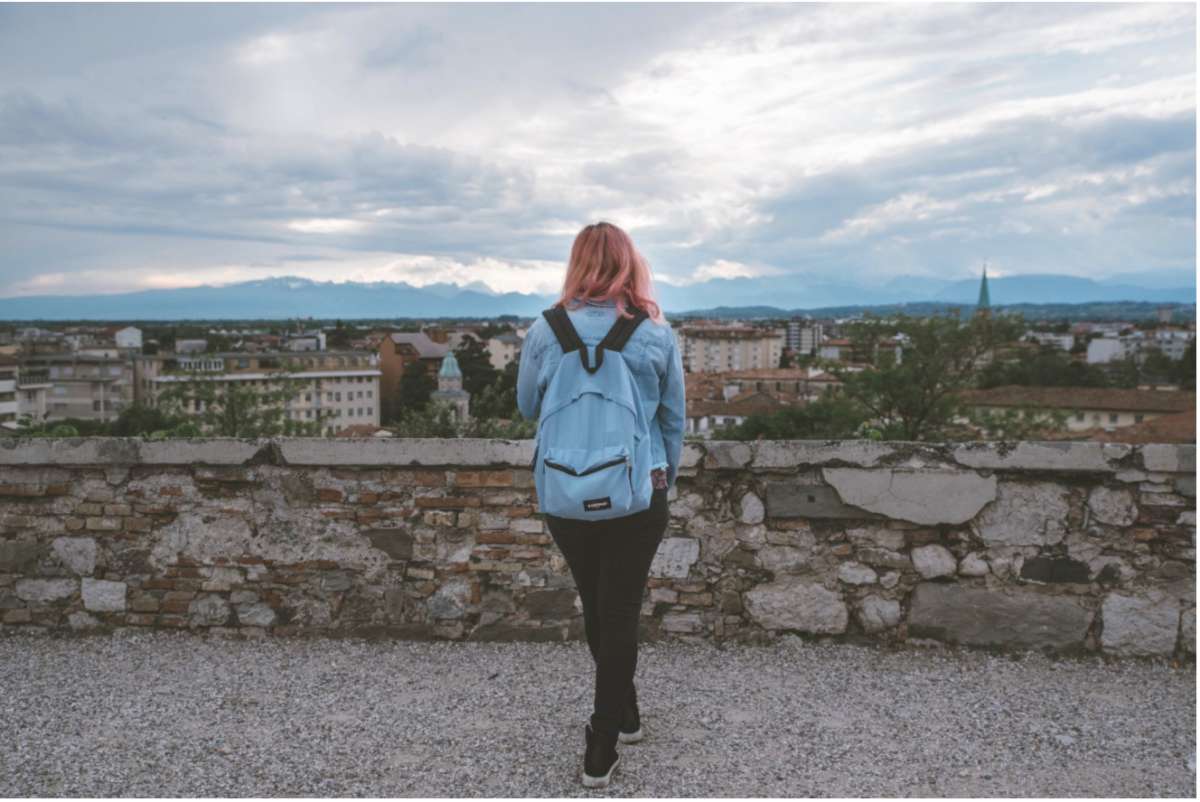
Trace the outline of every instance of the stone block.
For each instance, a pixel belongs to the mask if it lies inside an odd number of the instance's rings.
[[[526,593],[522,605],[532,618],[540,620],[554,620],[572,617],[576,614],[576,600],[579,596],[574,589],[561,588],[557,589],[533,590]]]
[[[764,506],[762,501],[753,492],[747,492],[742,497],[740,503],[740,522],[747,524],[758,524],[764,521]]]
[[[837,519],[864,519],[877,518],[881,516],[844,503],[836,491],[831,487],[804,484],[794,480],[768,481],[766,485],[766,517],[773,518]]]
[[[259,602],[240,604],[235,607],[238,623],[244,626],[252,626],[265,627],[270,626],[276,621],[276,613],[269,605]]]
[[[881,458],[891,455],[895,450],[889,445],[875,440],[818,441],[788,440],[776,441],[762,440],[753,442],[754,457],[751,466],[756,469],[774,469],[813,465],[839,464],[843,463],[865,467],[877,464]]]
[[[1171,654],[1175,649],[1181,617],[1178,600],[1157,589],[1151,589],[1142,594],[1110,593],[1104,600],[1101,611],[1102,621],[1101,646],[1105,651],[1120,655],[1150,656]]]
[[[864,585],[876,583],[877,575],[873,569],[863,564],[851,561],[843,563],[838,567],[838,578],[841,582],[852,585]]]
[[[786,577],[756,587],[743,594],[744,605],[751,619],[767,630],[794,630],[822,634],[845,633],[848,622],[848,610],[841,594],[811,580],[794,577]]]
[[[1061,484],[1050,482],[1000,482],[996,499],[983,509],[976,522],[980,538],[989,546],[1049,545],[1060,542],[1064,538],[1069,510],[1069,490]]]
[[[1196,470],[1196,446],[1192,444],[1147,444],[1141,446],[1141,454],[1143,467],[1148,471],[1166,473],[1187,473],[1194,474]]]
[[[951,552],[940,544],[929,544],[912,549],[911,558],[914,569],[925,579],[931,579],[943,576],[953,576],[957,570],[957,560]]]
[[[1021,579],[1047,583],[1085,583],[1089,581],[1089,568],[1086,563],[1068,558],[1041,556],[1025,559],[1022,564],[1020,573]]]
[[[79,589],[79,580],[64,578],[28,578],[20,579],[15,583],[14,590],[17,597],[24,601],[39,604],[70,598]]]
[[[43,549],[41,544],[34,542],[10,540],[0,541],[0,573],[24,573],[31,572],[37,564]]]
[[[462,579],[450,579],[441,585],[426,601],[426,608],[430,617],[436,619],[458,619],[464,616],[470,603],[472,590],[470,582]]]
[[[1134,499],[1134,495],[1129,489],[1097,486],[1090,491],[1088,498],[1088,507],[1094,519],[1102,523],[1117,526],[1129,526],[1137,520],[1138,512]]]
[[[875,595],[871,595],[863,599],[857,611],[857,618],[862,629],[868,633],[876,633],[895,627],[901,619],[901,607],[897,600],[885,599]]]
[[[689,634],[702,632],[704,628],[703,621],[699,613],[667,613],[662,616],[662,629],[667,632],[685,634]]]
[[[693,538],[665,537],[661,542],[650,567],[650,576],[661,577],[686,578],[690,571],[691,566],[699,559],[700,549],[699,541]]]
[[[1075,598],[1042,594],[1030,589],[995,590],[944,583],[919,583],[911,596],[908,629],[909,637],[926,637],[949,642],[980,646],[1029,647],[1062,650],[1081,648],[1094,615]]]
[[[223,626],[229,622],[230,610],[228,603],[222,597],[215,595],[205,595],[191,601],[188,606],[189,622],[192,626]]]
[[[985,505],[996,498],[996,479],[994,475],[985,477],[971,471],[834,468],[824,468],[822,472],[826,481],[834,487],[843,502],[891,518],[922,524],[960,524],[972,519]]]
[[[126,607],[126,584],[122,582],[94,579],[85,577],[81,581],[81,593],[84,605],[87,610],[98,611],[124,611]]]
[[[1097,442],[1018,442],[1014,447],[1003,449],[996,443],[969,443],[955,447],[952,457],[960,464],[968,467],[986,469],[1086,472],[1105,472],[1114,470],[1113,460],[1117,460],[1128,453],[1129,447],[1122,444],[1105,444]]]
[[[412,559],[414,538],[411,532],[402,528],[377,528],[366,530],[364,533],[372,546],[384,552],[394,560],[407,560]]]

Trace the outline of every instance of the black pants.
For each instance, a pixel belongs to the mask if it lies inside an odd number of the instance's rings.
[[[622,706],[627,698],[636,698],[634,678],[637,662],[640,611],[650,567],[666,529],[669,517],[666,489],[654,489],[649,509],[628,516],[601,521],[584,521],[545,515],[551,535],[567,561],[581,598],[587,641],[596,665],[594,707],[591,723],[594,731],[614,733],[619,728]]]

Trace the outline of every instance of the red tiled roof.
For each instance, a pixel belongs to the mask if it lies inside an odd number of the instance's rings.
[[[961,395],[963,401],[973,405],[1007,407],[1023,407],[1028,406],[1059,409],[1090,409],[1139,412],[1176,412],[1185,410],[1195,406],[1195,393],[1168,391],[1113,388],[1065,387],[1044,387],[1007,385],[983,390],[965,390]]]

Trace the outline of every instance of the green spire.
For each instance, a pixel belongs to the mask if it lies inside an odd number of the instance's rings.
[[[452,351],[448,351],[443,360],[439,372],[439,376],[447,378],[461,378],[462,374],[454,354]]]
[[[990,298],[987,281],[986,268],[986,262],[983,268],[983,272],[977,304],[977,309],[990,309]]]

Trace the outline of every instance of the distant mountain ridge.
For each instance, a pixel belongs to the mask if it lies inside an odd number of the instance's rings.
[[[0,320],[135,320],[339,318],[488,318],[506,314],[527,317],[535,316],[554,301],[554,296],[515,292],[495,292],[478,280],[466,286],[443,282],[418,287],[404,282],[325,282],[294,276],[282,276],[222,285],[78,296],[29,296],[0,299]],[[978,279],[947,280],[903,275],[883,284],[867,286],[821,279],[810,281],[800,274],[789,278],[771,277],[718,279],[681,287],[659,282],[656,287],[662,308],[673,314],[698,314],[713,311],[713,299],[719,299],[723,314],[787,314],[834,308],[928,303],[973,306],[978,294]],[[1138,302],[1195,304],[1195,277],[1177,287],[1160,286],[1172,277],[1161,272],[1152,276],[1155,287],[1127,283],[1135,276],[1125,273],[1120,284],[1054,273],[988,278],[992,305]]]

